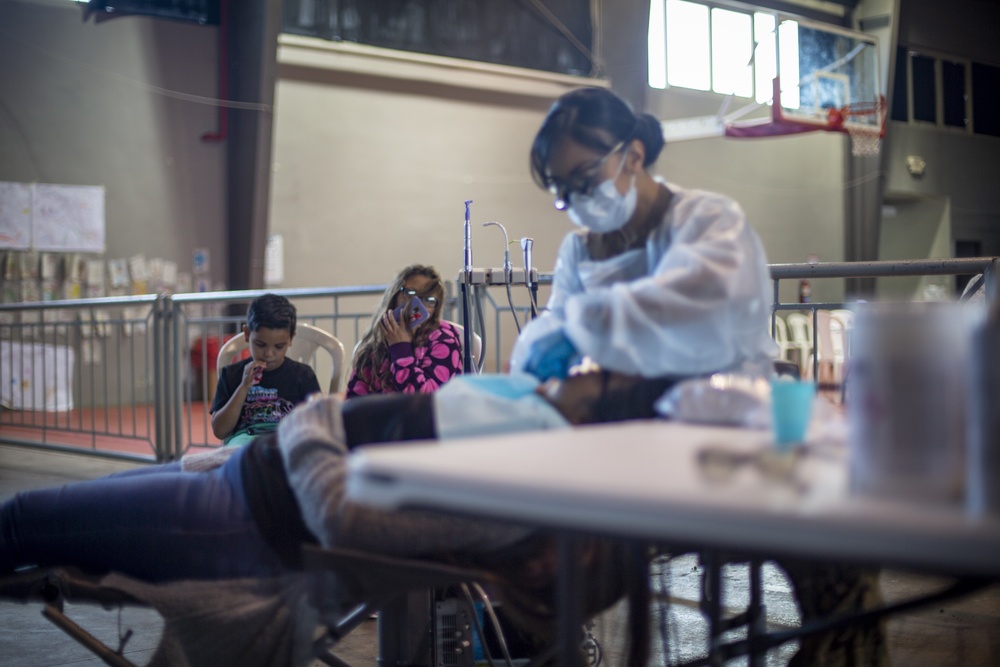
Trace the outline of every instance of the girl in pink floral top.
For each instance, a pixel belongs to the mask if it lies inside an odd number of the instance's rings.
[[[352,372],[347,385],[346,397],[388,393],[432,393],[454,376],[462,372],[461,335],[450,323],[440,321],[444,291],[440,276],[431,266],[413,265],[404,269],[387,289],[368,332],[361,341],[355,353]],[[418,323],[411,320],[415,312],[413,297],[419,298],[429,314],[425,321]],[[404,310],[398,321],[392,311],[402,306]]]

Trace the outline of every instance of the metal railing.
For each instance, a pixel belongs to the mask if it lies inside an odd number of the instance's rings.
[[[0,305],[0,439],[8,443],[142,459],[156,456],[158,424],[166,408],[154,368],[162,340],[161,320],[164,298],[156,295],[143,295]],[[118,447],[127,443],[133,446],[129,452]]]
[[[297,307],[299,320],[314,324],[336,335],[350,352],[363,335],[385,285],[330,288],[284,289],[100,298],[34,303],[0,304],[0,442],[133,459],[166,461],[176,459],[192,448],[216,447],[221,443],[212,435],[209,411],[213,396],[215,360],[212,354],[228,337],[240,334],[248,302],[267,291],[288,297]],[[818,310],[844,308],[849,303],[780,303],[780,281],[864,277],[997,274],[1000,258],[881,262],[771,265],[774,293],[772,328],[779,311],[811,310],[815,333]],[[514,332],[511,311],[517,312],[522,325],[527,319],[528,305],[508,304],[505,294],[499,298],[484,288],[475,295],[486,314],[475,328],[484,335],[493,370],[503,370],[503,360],[511,346],[504,338]],[[443,316],[458,321],[456,286],[450,283]],[[812,345],[812,376],[818,377],[818,349]],[[551,285],[551,274],[540,274],[539,284]],[[517,296],[521,304],[527,301],[526,295]]]
[[[771,332],[776,333],[775,321],[779,311],[811,311],[813,339],[811,346],[812,377],[819,379],[819,347],[815,342],[819,311],[849,308],[853,302],[798,303],[780,301],[780,284],[782,280],[868,278],[915,276],[947,276],[984,274],[987,300],[1000,296],[990,292],[995,284],[993,277],[1000,274],[1000,258],[992,257],[858,262],[805,263],[793,264],[769,264],[773,285],[773,299],[771,319]]]
[[[214,388],[215,362],[213,355],[227,338],[240,333],[249,301],[269,291],[288,297],[297,307],[299,320],[320,326],[340,338],[349,351],[360,336],[385,288],[384,284],[354,287],[244,291],[100,298],[0,305],[0,440],[4,443],[130,459],[165,461],[175,459],[191,448],[216,446],[220,443],[212,436],[209,412]]]

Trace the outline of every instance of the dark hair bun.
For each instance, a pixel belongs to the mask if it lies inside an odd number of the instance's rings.
[[[655,162],[658,158],[665,144],[661,123],[657,118],[647,113],[642,113],[637,115],[635,138],[639,139],[645,146],[645,158],[643,167],[647,167]]]

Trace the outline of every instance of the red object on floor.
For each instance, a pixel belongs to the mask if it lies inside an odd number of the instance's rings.
[[[203,369],[214,371],[217,365],[218,357],[220,351],[223,344],[232,338],[240,334],[231,334],[221,338],[218,336],[209,336],[195,339],[191,344],[190,355],[191,364],[194,369],[199,371]],[[240,358],[244,359],[249,357],[249,350],[244,350]]]

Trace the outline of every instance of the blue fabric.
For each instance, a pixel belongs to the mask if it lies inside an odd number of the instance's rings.
[[[261,536],[247,507],[239,464],[245,450],[238,451],[219,469],[208,472],[182,472],[178,464],[152,466],[89,481],[20,493],[0,506],[0,572],[27,565],[51,566],[69,564],[99,572],[114,571],[149,581],[266,576],[287,571]]]
[[[453,382],[460,382],[486,393],[503,398],[515,399],[534,394],[540,383],[535,376],[525,373],[497,374],[485,373],[476,375],[470,374],[454,378]]]

